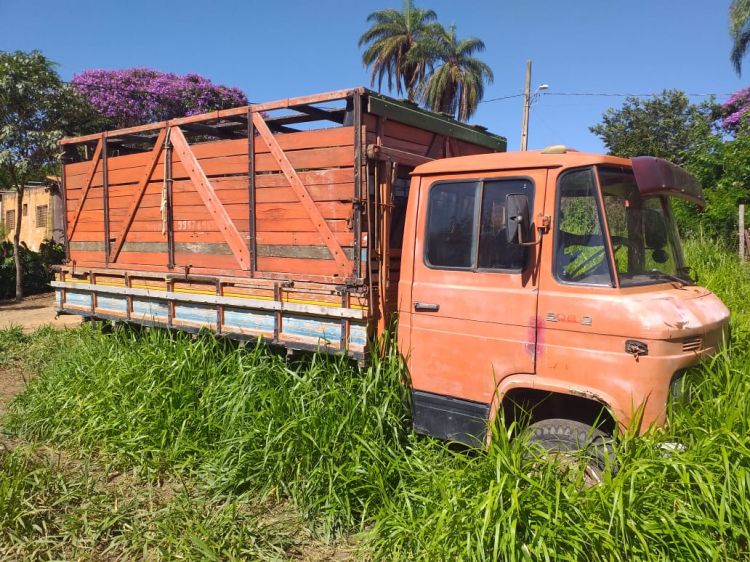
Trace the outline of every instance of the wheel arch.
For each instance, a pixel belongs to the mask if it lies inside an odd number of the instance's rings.
[[[492,421],[500,412],[507,426],[514,422],[529,424],[548,419],[560,418],[580,422],[599,429],[612,436],[618,428],[617,406],[612,397],[600,391],[576,385],[566,385],[556,381],[544,380],[535,375],[518,375],[505,378],[497,388],[490,413]]]

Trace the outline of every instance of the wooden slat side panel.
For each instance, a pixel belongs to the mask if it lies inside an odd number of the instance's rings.
[[[324,254],[325,242],[300,203],[288,178],[284,175],[263,138],[256,137],[256,161],[257,241],[260,247],[259,269],[300,278],[341,275],[334,260]],[[354,151],[352,126],[274,136],[304,186],[335,242],[350,259],[353,251],[354,236],[351,225],[354,191]],[[131,218],[116,267],[137,268],[139,261],[150,269],[166,267],[165,236],[162,232],[161,195],[164,173],[163,152],[154,163],[149,152],[139,154],[110,157],[108,161],[110,227],[113,234],[125,228],[133,198],[142,189],[142,195]],[[240,139],[197,144],[190,147],[213,188],[217,202],[222,205],[241,237],[246,238],[248,231],[247,206],[247,140]],[[175,150],[173,156],[174,241],[176,245],[192,244],[195,248],[226,242]],[[81,242],[99,244],[103,239],[101,215],[103,201],[96,189],[103,182],[100,176],[92,180],[89,206],[82,211]],[[176,268],[213,269],[242,272],[232,255],[175,251]],[[66,169],[66,180],[70,185],[68,201],[75,202],[84,189],[84,165]],[[93,263],[103,262],[103,253],[81,250],[79,259]],[[147,167],[154,167],[145,187],[141,184]],[[156,251],[133,251],[138,248]]]
[[[139,210],[139,206],[142,198],[149,189],[149,184],[162,153],[165,139],[167,134],[166,129],[162,129],[159,134],[153,148],[149,154],[148,161],[140,171],[137,187],[134,188],[130,204],[122,217],[122,222],[118,230],[114,230],[116,233],[114,246],[111,251],[110,261],[115,262],[127,238],[128,230],[131,226]],[[151,185],[151,191],[153,192],[155,186]]]
[[[85,207],[86,199],[93,185],[94,178],[98,175],[102,177],[103,170],[101,156],[104,142],[102,137],[98,142],[95,149],[92,160],[89,164],[89,173],[84,182],[82,191],[75,207],[73,218],[67,221],[67,227],[66,231],[68,240],[71,240],[81,213]]]
[[[263,226],[263,222],[282,222],[298,220],[309,222],[320,236],[322,242],[329,251],[331,260],[327,260],[334,264],[335,271],[330,271],[331,276],[337,274],[343,276],[351,275],[352,261],[346,255],[329,227],[325,216],[322,212],[321,205],[326,205],[314,201],[296,170],[301,167],[305,168],[347,166],[352,162],[354,154],[353,146],[312,150],[285,152],[269,129],[261,114],[256,112],[252,114],[252,121],[259,134],[271,151],[270,155],[256,155],[255,164],[256,171],[262,171],[264,167],[263,158],[270,158],[271,169],[278,169],[282,171],[298,199],[297,206],[305,213],[298,217],[291,216],[287,213],[281,215],[277,210],[271,218],[263,216],[259,203],[256,218],[256,233],[267,231]],[[273,263],[267,260],[288,258],[271,258],[261,257],[259,252],[257,263],[257,271],[264,271],[267,265]],[[341,163],[326,162],[324,166],[320,161],[323,155],[341,157]],[[294,271],[283,269],[270,269],[269,271]],[[307,160],[301,159],[302,154],[312,158]],[[289,261],[292,266],[297,267],[296,263]],[[289,212],[293,204],[289,204]],[[302,260],[310,262],[314,260]],[[333,218],[344,218],[337,216]]]
[[[249,269],[250,263],[250,257],[246,239],[239,231],[233,219],[228,212],[228,208],[223,206],[218,200],[210,181],[206,176],[202,163],[196,159],[184,136],[179,128],[172,128],[170,137],[175,149],[175,154],[186,167],[186,171],[199,194],[202,200],[204,208],[208,210],[210,215],[224,235],[233,255],[241,269]],[[205,212],[200,212],[195,218],[199,220],[205,217]],[[176,252],[175,257],[175,263],[179,264],[182,260],[182,255],[179,261]],[[180,218],[184,220],[185,210]],[[175,212],[175,222],[179,217]],[[242,213],[246,217],[248,213]]]

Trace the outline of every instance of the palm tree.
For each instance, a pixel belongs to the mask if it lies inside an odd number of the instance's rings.
[[[730,31],[733,41],[733,47],[731,55],[731,60],[738,75],[741,75],[741,67],[742,59],[750,46],[750,0],[733,0],[729,11],[730,27]]]
[[[475,53],[482,52],[486,45],[480,40],[473,37],[457,40],[455,24],[447,29],[439,25],[430,25],[430,40],[415,50],[415,55],[425,51],[425,56],[431,56],[430,65],[431,71],[419,86],[419,93],[422,101],[429,109],[449,114],[462,121],[467,121],[475,113],[478,104],[484,94],[485,83],[492,83],[494,77],[491,68],[483,62],[473,57]]]
[[[410,51],[423,39],[430,23],[437,17],[434,11],[415,7],[412,0],[404,0],[402,11],[387,9],[371,13],[366,20],[373,24],[359,39],[359,47],[367,45],[362,57],[365,67],[372,67],[371,86],[377,81],[380,90],[384,78],[387,78],[388,89],[392,91],[394,82],[399,95],[405,91],[409,99],[413,101],[416,96],[416,85],[424,79],[427,69],[426,59],[418,60],[409,56]]]

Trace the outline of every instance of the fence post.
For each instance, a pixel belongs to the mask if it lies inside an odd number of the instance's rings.
[[[745,257],[745,220],[744,222],[745,205],[740,203],[739,208],[739,215],[738,219],[739,227],[739,257],[742,262]]]

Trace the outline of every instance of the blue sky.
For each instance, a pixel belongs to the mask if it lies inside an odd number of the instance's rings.
[[[241,87],[254,102],[369,84],[369,74],[362,66],[357,40],[366,26],[366,14],[387,7],[400,7],[402,0],[230,1],[127,0],[119,3],[84,0],[64,3],[48,0],[0,0],[0,50],[40,50],[57,62],[64,80],[87,68],[115,69],[142,66],[180,73],[197,72],[219,83]],[[529,145],[533,149],[560,142],[582,150],[603,151],[600,140],[588,131],[608,107],[621,105],[623,97],[551,95],[563,93],[623,93],[646,94],[673,87],[691,93],[717,93],[721,102],[726,95],[748,84],[750,57],[746,60],[746,80],[738,79],[729,62],[730,42],[727,29],[727,11],[730,0],[557,0],[417,0],[417,6],[434,8],[443,24],[456,23],[459,36],[479,36],[487,45],[482,57],[494,70],[495,82],[487,88],[486,100],[522,92],[526,59],[533,59],[533,87],[546,82],[551,88],[532,108]],[[483,103],[473,121],[509,138],[509,149],[519,148],[522,98]]]

